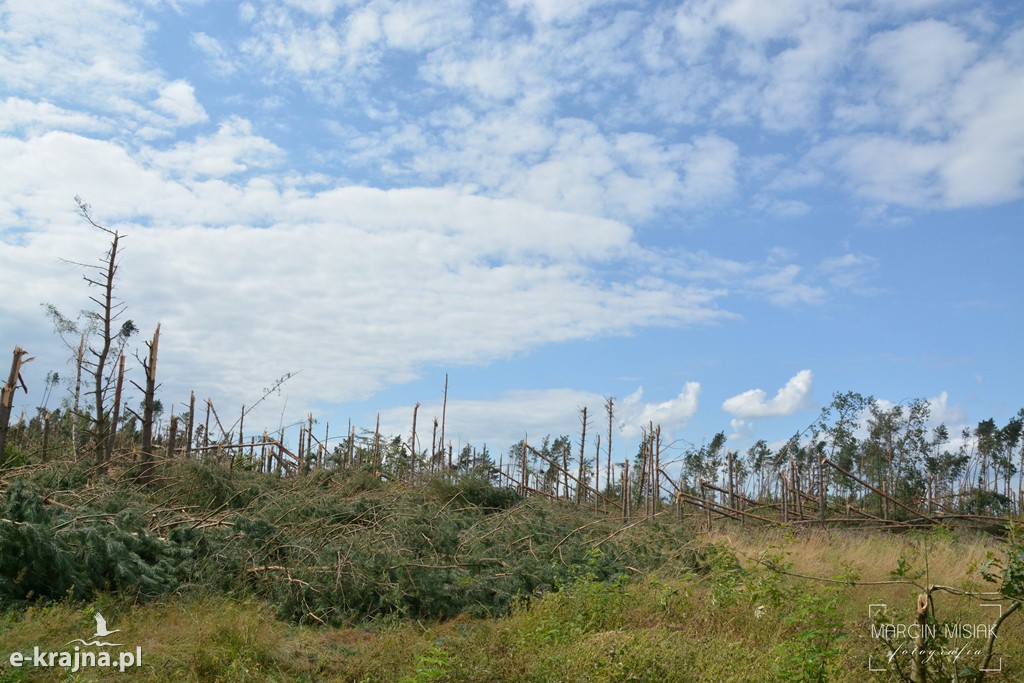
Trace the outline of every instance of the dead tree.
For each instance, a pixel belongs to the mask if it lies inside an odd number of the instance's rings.
[[[110,437],[107,442],[107,449],[105,455],[105,460],[109,461],[112,456],[116,431],[120,416],[120,409],[122,394],[126,357],[122,352],[119,359],[119,366],[112,409],[111,426]]]
[[[125,310],[125,303],[114,294],[121,253],[121,234],[102,225],[93,218],[89,205],[76,195],[78,212],[91,226],[109,235],[111,240],[109,248],[98,264],[64,261],[84,270],[83,278],[89,287],[99,291],[88,299],[95,305],[93,309],[82,312],[83,324],[63,316],[53,305],[45,305],[48,314],[54,321],[55,330],[69,348],[74,349],[65,336],[73,335],[81,339],[76,357],[76,397],[83,369],[89,379],[93,405],[89,414],[79,413],[76,405],[76,417],[88,418],[86,433],[92,437],[92,450],[97,467],[103,468],[111,452],[112,440],[116,426],[111,418],[110,394],[115,382],[117,362],[128,340],[137,330],[131,319],[118,324]]]
[[[415,480],[416,472],[416,432],[417,416],[420,403],[416,402],[413,412],[412,423],[412,429],[410,439],[410,453],[411,459],[410,464],[411,478]]]
[[[145,342],[149,350],[147,359],[143,359],[136,356],[142,365],[146,376],[146,384],[144,388],[132,381],[133,385],[144,393],[142,417],[132,411],[140,420],[142,424],[142,457],[139,478],[144,484],[150,480],[153,464],[153,426],[156,409],[155,393],[157,388],[156,379],[156,374],[160,328],[160,323],[158,323],[151,341]]]
[[[446,411],[447,407],[448,383],[448,375],[446,372],[445,380],[440,429],[440,444],[442,452],[442,461],[443,458],[445,447]],[[449,472],[451,468],[451,462],[447,462]]]
[[[137,330],[131,320],[125,321],[116,332],[114,326],[125,310],[125,304],[114,293],[121,249],[120,242],[122,236],[98,223],[93,219],[90,206],[76,195],[75,200],[81,216],[93,227],[111,236],[111,245],[99,264],[78,264],[87,269],[83,277],[88,285],[99,289],[100,295],[88,297],[99,308],[86,314],[96,332],[93,342],[88,345],[90,359],[86,363],[92,379],[93,413],[91,420],[91,433],[94,443],[96,464],[103,467],[110,452],[110,446],[116,426],[111,423],[108,396],[112,381],[107,365],[112,356],[119,357],[127,340]]]
[[[614,407],[614,397],[607,397],[605,405],[608,416],[608,434],[607,449],[606,490],[611,486],[612,478],[612,439],[613,429]]]
[[[585,406],[580,409],[581,419],[581,431],[579,461],[578,476],[578,481],[582,483],[584,475],[585,457],[586,434],[588,419],[588,408]],[[576,492],[576,502],[578,506],[583,500],[583,493],[582,486],[578,485]]]
[[[0,462],[2,462],[9,428],[9,423],[13,405],[13,399],[19,382],[27,394],[27,388],[20,374],[22,365],[29,362],[34,358],[23,358],[28,352],[20,347],[16,346],[13,352],[13,358],[9,377],[0,391]]]

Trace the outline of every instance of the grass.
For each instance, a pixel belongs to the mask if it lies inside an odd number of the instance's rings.
[[[0,617],[0,655],[36,644],[53,648],[90,632],[97,609],[121,632],[125,643],[143,648],[143,667],[126,673],[90,671],[74,675],[58,670],[15,669],[0,659],[0,681],[477,681],[715,681],[739,683],[773,681],[896,681],[895,675],[868,673],[868,657],[884,655],[884,647],[871,633],[868,604],[887,603],[898,622],[910,623],[917,589],[906,585],[856,585],[810,581],[767,569],[753,560],[770,560],[791,573],[869,581],[888,580],[894,571],[915,579],[928,563],[928,583],[983,587],[977,570],[988,554],[1000,550],[996,540],[980,536],[800,532],[748,531],[735,527],[693,540],[699,562],[666,561],[659,569],[603,582],[583,573],[551,592],[515,602],[510,615],[498,618],[459,617],[440,623],[388,618],[356,628],[328,628],[283,622],[273,607],[259,600],[190,595],[134,604],[122,598],[102,596],[89,603],[63,601],[10,612]],[[997,640],[1007,681],[1024,679],[1024,619],[1012,618],[1006,622]],[[939,594],[935,603],[940,620],[970,623],[991,620],[975,599]]]

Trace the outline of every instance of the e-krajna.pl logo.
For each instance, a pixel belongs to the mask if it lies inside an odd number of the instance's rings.
[[[121,672],[132,667],[141,667],[142,661],[141,647],[137,645],[134,651],[126,651],[110,652],[102,650],[92,650],[83,648],[122,647],[121,643],[106,642],[99,640],[120,632],[120,629],[108,630],[106,620],[98,611],[95,615],[96,629],[91,641],[77,639],[67,642],[65,646],[81,642],[70,650],[53,651],[43,650],[38,646],[34,646],[32,653],[14,652],[9,655],[8,662],[12,667],[19,668],[24,666],[69,668],[72,674],[87,668],[114,668]]]

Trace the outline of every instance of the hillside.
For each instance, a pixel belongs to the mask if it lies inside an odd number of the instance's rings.
[[[915,624],[916,594],[936,584],[975,594],[1003,590],[1003,595],[975,596],[932,590],[934,625],[993,622],[981,599],[1018,607],[1024,554],[1021,542],[947,528],[890,535],[873,531],[804,531],[791,527],[752,529],[724,519],[705,529],[674,517],[669,508],[651,519],[624,520],[540,496],[526,498],[476,477],[434,478],[414,484],[381,482],[372,471],[322,471],[284,479],[195,461],[165,461],[145,487],[135,480],[130,463],[101,474],[65,460],[0,471],[0,595],[5,611],[0,621],[0,680],[452,680],[836,680],[910,680],[912,660],[900,654],[884,672],[867,673],[868,665],[903,641],[879,636],[878,623]],[[61,669],[10,665],[8,652],[61,646],[87,634],[98,611],[143,653],[141,665],[122,672],[91,669],[69,675]],[[1004,680],[1018,680],[1024,671],[1024,632],[1019,613],[1010,613],[993,640],[993,662],[1002,661]],[[963,672],[985,660],[987,640],[972,632],[960,643],[980,652],[957,662]],[[932,680],[949,680],[949,658],[936,657]],[[886,613],[869,616],[869,606],[883,603]]]

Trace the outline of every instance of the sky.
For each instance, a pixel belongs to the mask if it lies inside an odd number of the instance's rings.
[[[294,424],[313,413],[319,434],[343,435],[348,425],[408,435],[417,401],[419,443],[429,443],[448,375],[447,434],[457,450],[467,442],[499,453],[520,438],[578,434],[582,406],[592,415],[591,434],[606,433],[605,396],[616,399],[613,460],[634,455],[643,424],[660,423],[667,448],[675,454],[724,430],[733,449],[744,450],[760,438],[776,444],[812,423],[835,392],[854,391],[896,404],[923,397],[953,433],[992,416],[1001,426],[1024,405],[1020,341],[1024,284],[1024,5],[970,0],[740,0],[665,2],[586,0],[270,0],[235,3],[194,0],[0,0],[0,355],[20,344],[36,358],[22,373],[31,392],[15,400],[32,415],[49,371],[70,377],[69,353],[43,312],[45,302],[72,316],[91,305],[78,262],[99,263],[108,241],[76,213],[75,195],[90,203],[94,220],[125,235],[117,290],[141,333],[128,347],[134,353],[160,322],[159,399],[180,414],[192,389],[229,422],[285,374],[294,374],[246,417],[247,432]],[[142,368],[132,360],[128,379],[142,382]]]

